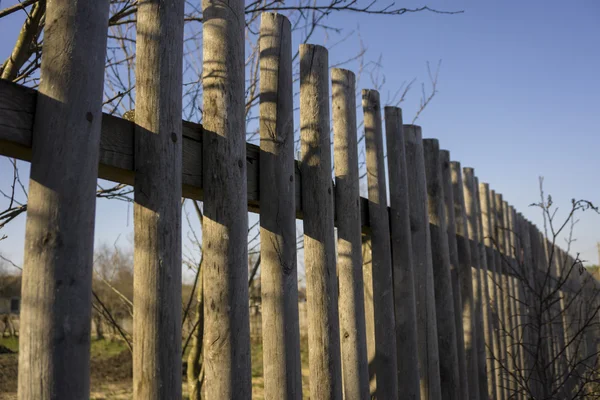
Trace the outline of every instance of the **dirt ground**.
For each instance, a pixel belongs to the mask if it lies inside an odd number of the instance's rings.
[[[121,344],[97,341],[92,343],[91,362],[91,400],[124,400],[132,398],[132,360],[131,353]],[[15,341],[9,343],[8,347],[0,343],[0,400],[17,400],[18,355],[16,351],[19,343]],[[264,381],[262,375],[262,346],[258,343],[252,343],[252,399],[263,400],[263,389]],[[308,353],[303,345],[302,358],[303,391],[304,399],[308,398],[309,391],[308,384]],[[182,378],[184,399],[187,399],[187,388],[185,374]]]
[[[92,358],[91,363],[91,385],[92,389],[91,398],[96,400],[107,399],[130,399],[132,394],[131,380],[132,378],[132,360],[130,352],[126,350],[119,354],[104,358]],[[4,353],[0,355],[0,399],[5,400],[17,399],[18,353]]]

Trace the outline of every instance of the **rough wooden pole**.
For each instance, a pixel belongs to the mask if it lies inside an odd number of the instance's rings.
[[[411,234],[406,160],[403,129],[402,112],[400,108],[392,107],[385,107],[385,119],[387,146],[387,154],[390,192],[390,223],[392,254],[395,310],[397,358],[398,366],[398,397],[410,400],[420,399],[418,359],[416,313]]]
[[[505,294],[504,301],[504,308],[506,327],[507,356],[508,382],[509,397],[516,397],[517,385],[516,387],[515,375],[517,367],[516,362],[516,347],[514,329],[514,319],[515,315],[514,308],[514,292],[512,276],[513,272],[512,255],[512,247],[510,239],[510,229],[508,221],[509,209],[507,201],[502,201],[502,224],[499,233],[499,242],[501,246],[504,273],[502,277],[502,288]]]
[[[204,311],[205,318],[204,335],[204,397],[208,399],[227,398],[246,399],[251,397],[250,345],[249,330],[247,233],[248,229],[245,131],[244,64],[244,2],[240,0],[225,2],[218,0],[203,0],[203,126],[204,130],[203,147],[204,221],[203,227]]]
[[[362,268],[363,272],[365,321],[366,332],[367,354],[369,381],[369,388],[370,396],[376,396],[376,376],[375,372],[376,368],[376,350],[375,323],[373,297],[373,285],[371,239],[369,234],[362,235],[362,259],[363,263]]]
[[[469,381],[469,399],[474,400],[479,399],[479,375],[477,355],[477,335],[473,281],[471,253],[468,228],[461,167],[459,162],[451,162],[451,173],[453,189],[456,230],[458,235],[457,238],[457,249],[459,261],[459,277],[463,307],[462,311],[463,321],[465,353],[467,365],[467,369]]]
[[[432,257],[428,211],[427,210],[427,192],[421,127],[413,125],[404,125],[406,162],[407,168],[409,203],[412,239],[417,320],[419,368],[421,395],[421,399],[441,399],[441,388],[439,366],[439,358],[435,300]]]
[[[371,230],[373,294],[376,346],[375,372],[376,376],[378,398],[395,398],[398,393],[394,301],[389,218],[387,204],[387,193],[384,164],[384,150],[379,93],[374,90],[362,90],[362,103],[364,114],[367,177],[368,185],[369,213]]]
[[[523,321],[523,306],[524,296],[522,288],[522,272],[521,268],[522,264],[520,255],[522,244],[521,239],[518,233],[517,220],[517,214],[514,206],[509,206],[509,226],[511,238],[512,250],[511,255],[514,268],[513,274],[514,308],[514,334],[515,338],[516,362],[518,371],[516,379],[519,398],[523,397],[523,386],[524,382],[523,378],[525,369],[524,364],[525,352],[523,338],[524,340]]]
[[[483,221],[483,216],[481,210],[481,198],[479,181],[477,177],[474,177],[474,183],[478,237],[479,271],[480,281],[482,292],[483,333],[482,337],[485,349],[484,358],[487,382],[487,396],[491,399],[495,399],[495,391],[496,385],[494,369],[493,336],[493,332],[491,302],[491,291],[489,287],[488,275],[487,250],[484,242]]]
[[[430,231],[433,267],[436,313],[438,336],[441,390],[443,399],[461,399],[460,394],[459,367],[458,361],[453,292],[450,270],[450,260],[445,210],[439,143],[437,139],[424,139],[423,143],[428,201],[428,212],[430,224]]]
[[[499,336],[501,340],[501,348],[500,357],[502,369],[502,385],[504,389],[504,398],[508,399],[511,394],[509,391],[508,377],[507,336],[508,324],[505,309],[508,295],[503,285],[505,276],[506,268],[502,253],[504,241],[502,211],[502,195],[493,191],[492,190],[493,208],[494,212],[493,217],[494,234],[495,262],[497,277],[498,310],[500,322]]]
[[[335,201],[337,217],[337,236],[339,295],[340,338],[342,358],[343,387],[344,399],[369,399],[369,381],[366,338],[362,259],[358,162],[355,88],[355,75],[350,71],[334,68],[331,73],[332,85],[332,105],[334,140],[335,185]]]
[[[488,373],[493,374],[495,386],[494,394],[489,397],[494,399],[504,399],[500,358],[501,348],[499,333],[499,314],[498,287],[497,289],[498,276],[496,269],[494,245],[492,241],[494,234],[493,220],[494,221],[492,202],[490,195],[489,185],[486,183],[480,183],[479,188],[480,206],[482,218],[482,232],[484,240],[486,255],[486,259],[488,266],[488,278],[487,278],[490,296],[490,306],[492,329],[492,343],[493,363],[491,368]]]
[[[290,21],[281,14],[262,13],[259,43],[260,51],[260,203],[261,279],[264,392],[266,398],[281,399],[302,399],[302,393],[298,299],[296,248],[295,181],[292,67],[291,29]]]
[[[531,376],[533,369],[533,349],[532,345],[533,341],[533,327],[534,319],[530,317],[533,312],[534,292],[532,289],[533,280],[531,272],[532,258],[532,247],[530,239],[528,223],[522,214],[518,212],[517,217],[518,232],[522,242],[522,281],[520,286],[522,291],[523,307],[522,321],[523,325],[523,347],[524,359],[523,367],[527,376]],[[531,387],[531,382],[526,383]]]
[[[485,335],[484,334],[484,311],[483,294],[484,290],[480,272],[483,268],[479,251],[479,228],[477,202],[478,198],[474,172],[473,168],[463,168],[463,188],[467,220],[468,235],[470,244],[473,293],[476,329],[476,343],[479,398],[483,400],[488,398],[488,386],[486,368]]]
[[[95,208],[95,192],[98,170],[104,67],[109,5],[107,0],[90,2],[49,1],[47,5],[39,88],[33,131],[33,142],[27,216],[21,299],[18,393],[19,399],[80,399],[89,397],[89,370],[92,274]]]
[[[135,144],[134,225],[135,250],[134,254],[133,389],[135,399],[148,399],[181,398],[181,265],[182,129],[182,96],[183,21],[184,1],[151,0],[140,3],[137,11]]]
[[[468,399],[469,393],[468,375],[467,368],[464,342],[463,311],[463,306],[459,274],[459,263],[457,243],[455,213],[454,212],[454,200],[449,151],[443,150],[440,152],[445,208],[445,212],[451,269],[451,274],[455,323],[456,330],[458,363],[460,387],[460,399]]]
[[[310,397],[314,399],[341,399],[341,376],[339,328],[337,302],[337,285],[334,230],[334,219],[329,117],[329,99],[328,54],[324,47],[313,45],[300,45],[300,103],[302,199],[304,215],[304,249],[307,286],[310,383]]]

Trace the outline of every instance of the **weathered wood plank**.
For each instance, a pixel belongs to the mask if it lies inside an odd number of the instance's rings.
[[[434,284],[429,219],[427,207],[428,203],[421,127],[414,125],[404,125],[408,186],[414,267],[415,293],[417,312],[417,325],[421,398],[425,400],[442,399],[440,379],[438,339],[435,303]]]
[[[419,377],[415,295],[413,263],[408,190],[408,182],[402,116],[402,109],[395,107],[385,107],[385,121],[387,145],[387,153],[390,193],[390,224],[392,253],[396,332],[396,338],[398,370],[398,398],[410,400],[416,400],[420,398],[420,381]]]
[[[134,185],[134,228],[133,397],[138,400],[181,399],[182,394],[181,353],[181,285],[182,268],[181,237],[182,143],[181,139],[183,32],[184,0],[146,0],[138,5],[137,17],[136,66],[136,101],[134,147],[135,176]]]
[[[261,19],[259,46],[260,47],[260,169],[262,178],[259,183],[263,206],[260,210],[261,274],[263,356],[265,397],[275,399],[302,399],[302,394],[298,300],[298,279],[296,253],[295,191],[294,174],[294,139],[291,26],[288,18],[276,13],[263,13]]]
[[[459,368],[457,346],[453,290],[452,286],[449,248],[445,213],[444,192],[443,188],[439,142],[435,139],[425,139],[423,141],[428,201],[428,208],[432,254],[438,339],[441,389],[443,399],[461,399],[460,394]]]
[[[302,161],[301,172],[304,179],[302,190],[303,207],[306,214],[304,220],[304,248],[308,313],[309,365],[310,369],[310,397],[316,399],[342,399],[342,391],[339,327],[337,300],[338,291],[335,254],[333,187],[331,176],[331,161],[329,99],[328,52],[324,47],[315,45],[300,45],[300,126]]]
[[[243,0],[202,0],[203,20],[203,69],[202,73],[204,137],[202,158],[194,161],[203,166],[204,200],[203,239],[204,319],[203,356],[205,376],[204,380],[203,397],[209,399],[251,399],[251,372],[248,294],[248,235],[247,184],[244,111],[245,103],[244,34],[245,28]]]
[[[362,90],[362,104],[364,115],[367,178],[369,203],[369,212],[371,224],[372,261],[370,265],[373,271],[373,297],[375,324],[376,352],[375,369],[378,398],[394,398],[398,395],[397,376],[397,364],[393,285],[389,217],[387,203],[387,193],[384,164],[384,148],[379,93],[375,90]]]
[[[462,173],[460,162],[451,162],[451,173],[453,189],[456,231],[457,229],[457,246],[459,265],[459,279],[461,288],[463,324],[464,334],[465,355],[467,366],[469,389],[469,400],[475,400],[479,399],[479,383],[476,341],[477,335],[475,300],[472,276],[472,268],[473,264],[471,254],[471,243],[468,230],[467,213],[465,202]]]
[[[334,68],[331,73],[332,83],[332,102],[334,145],[335,184],[335,204],[337,209],[338,237],[337,244],[338,260],[337,265],[339,285],[339,304],[340,332],[344,399],[369,399],[369,379],[367,355],[363,277],[360,214],[356,111],[355,88],[355,75],[350,71]]]
[[[106,49],[109,5],[108,0],[89,2],[51,1],[47,5],[40,78],[40,93],[37,97],[26,91],[13,91],[11,99],[6,92],[0,101],[0,129],[13,135],[12,144],[0,143],[1,152],[12,150],[30,158],[31,164],[22,284],[22,301],[20,338],[18,393],[20,399],[77,399],[90,398],[90,325],[91,319],[95,194],[100,138],[104,64]]]
[[[0,79],[0,155],[19,159],[25,161],[31,161],[32,131],[37,91]],[[134,185],[134,122],[104,113],[102,117],[102,126],[98,178]],[[182,168],[182,195],[187,198],[203,201],[203,166],[202,145],[205,136],[202,125],[183,121],[182,142],[183,151]],[[249,211],[258,212],[260,199],[259,192],[259,169],[260,148],[254,144],[246,143],[247,198]],[[299,162],[295,161],[294,175],[295,191],[296,217],[302,219],[301,180]],[[369,222],[367,199],[361,197],[361,223],[364,230],[368,230]]]
[[[483,299],[483,285],[479,271],[483,269],[479,252],[479,231],[477,205],[478,196],[476,194],[476,190],[475,177],[473,168],[467,167],[463,169],[463,189],[467,219],[468,233],[470,240],[471,265],[474,303],[475,307],[476,339],[477,362],[479,395],[480,400],[486,400],[488,397],[487,385],[485,340],[484,334]]]
[[[468,399],[469,393],[468,377],[464,342],[463,311],[463,305],[459,275],[459,264],[454,205],[454,199],[450,161],[450,152],[446,150],[440,151],[445,208],[445,212],[451,269],[451,274],[455,323],[460,387],[460,399]]]
[[[497,294],[495,258],[492,240],[493,236],[493,228],[491,203],[489,185],[486,183],[480,183],[479,186],[480,211],[482,223],[482,236],[488,269],[486,278],[488,286],[488,299],[490,316],[489,316],[491,328],[490,333],[490,338],[485,340],[491,340],[491,344],[488,344],[489,348],[489,355],[493,357],[488,370],[488,374],[493,374],[494,391],[490,396],[493,399],[502,399],[503,391],[501,373],[501,365],[498,357],[500,357],[500,339],[498,336],[499,323],[498,314],[498,298]]]

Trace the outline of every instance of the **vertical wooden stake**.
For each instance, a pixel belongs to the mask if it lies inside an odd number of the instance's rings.
[[[437,139],[425,139],[423,142],[428,201],[433,268],[439,353],[441,391],[443,399],[460,399],[459,365],[458,361],[453,292],[450,270],[450,260],[445,210],[439,143]]]
[[[369,397],[369,382],[366,337],[361,242],[360,202],[358,164],[355,88],[355,75],[350,71],[334,68],[331,73],[332,85],[332,104],[334,141],[335,185],[335,201],[337,218],[338,254],[339,304],[343,383],[344,399],[365,399]]]
[[[411,231],[410,222],[407,169],[401,108],[385,107],[385,120],[388,156],[387,154],[390,189],[390,222],[392,253],[395,310],[397,355],[398,368],[398,397],[408,399],[420,399],[418,359],[416,313]]]
[[[81,399],[89,397],[91,300],[96,184],[97,180],[102,109],[103,82],[109,7],[108,0],[89,2],[52,1],[47,3],[39,90],[33,127],[33,139],[21,297],[18,396],[22,399]]]
[[[328,54],[324,47],[313,45],[300,45],[300,117],[302,160],[301,164],[302,184],[302,202],[304,214],[304,247],[308,305],[309,335],[310,397],[316,399],[341,399],[341,375],[339,325],[337,303],[337,280],[335,259],[334,219],[329,117],[329,99]]]
[[[371,230],[373,290],[373,297],[375,324],[376,348],[376,366],[375,370],[377,386],[377,398],[394,398],[398,395],[396,342],[395,327],[394,302],[389,216],[387,205],[387,194],[384,163],[384,150],[379,93],[374,90],[362,90],[362,102],[364,117],[369,208],[369,214]]]
[[[181,246],[182,146],[182,77],[184,1],[149,0],[139,3],[137,12],[135,145],[134,226],[135,251],[134,256],[134,304],[133,387],[135,399],[181,399],[181,277],[182,263]]]
[[[484,346],[484,357],[487,385],[487,397],[491,399],[495,399],[495,390],[496,384],[494,370],[493,337],[492,315],[490,301],[490,290],[488,280],[488,275],[487,252],[484,242],[483,223],[483,216],[481,210],[481,199],[479,182],[477,177],[474,177],[474,183],[475,197],[478,238],[479,270],[479,277],[482,293],[483,333],[479,335],[482,339]]]
[[[489,292],[490,316],[492,328],[491,332],[493,361],[488,373],[493,374],[495,387],[494,392],[490,397],[494,399],[503,399],[502,365],[500,361],[501,353],[499,309],[498,282],[498,275],[496,271],[494,243],[493,244],[494,232],[494,219],[493,200],[490,196],[489,184],[482,182],[479,186],[480,210],[482,218],[482,233],[484,241],[488,271],[488,277],[487,277]]]
[[[509,398],[516,396],[516,383],[513,376],[516,370],[516,366],[515,362],[516,356],[516,348],[514,338],[514,296],[512,276],[512,270],[510,234],[508,219],[509,210],[507,201],[502,201],[501,205],[502,209],[502,214],[501,226],[498,233],[504,272],[502,278],[502,289],[504,293],[504,306],[506,341],[507,345],[506,356],[506,364],[508,371],[507,377]]]
[[[246,155],[244,110],[245,106],[244,87],[245,82],[244,55],[244,1],[238,0],[225,2],[220,0],[203,0],[203,125],[204,131],[203,148],[204,218],[203,242],[204,306],[204,397],[208,399],[248,399],[251,395],[250,343],[249,332],[247,236],[248,232]]]
[[[298,299],[296,248],[296,216],[294,172],[294,139],[291,30],[290,21],[280,13],[262,13],[259,42],[260,50],[260,203],[261,277],[263,360],[265,397],[275,399],[302,399],[302,393]]]
[[[463,321],[463,305],[459,275],[459,262],[457,245],[456,226],[454,208],[454,200],[449,151],[443,150],[440,152],[442,173],[446,223],[451,267],[451,276],[453,288],[453,297],[455,324],[456,328],[458,361],[459,365],[460,395],[460,399],[467,399],[469,395],[469,389],[467,367],[466,362]]]
[[[475,177],[473,168],[463,168],[463,189],[465,201],[467,220],[468,235],[470,244],[473,293],[476,330],[476,340],[475,344],[477,353],[477,362],[479,397],[482,400],[487,399],[488,395],[486,367],[486,360],[483,309],[483,287],[480,272],[483,268],[479,252],[479,229],[477,205],[478,197],[476,193],[477,187],[475,181]]]
[[[421,399],[441,399],[441,388],[439,366],[439,358],[435,300],[432,255],[428,214],[427,207],[428,203],[421,127],[413,125],[404,125],[403,129],[405,134],[405,150],[407,171],[409,203],[413,253],[415,289],[417,316],[418,347]]]
[[[457,236],[457,246],[459,262],[459,278],[461,286],[461,293],[463,304],[463,326],[465,339],[464,341],[468,375],[469,379],[469,400],[479,399],[479,379],[477,353],[477,339],[474,290],[473,283],[471,252],[463,187],[462,173],[460,163],[456,162],[451,162],[451,170],[454,200],[455,217]]]

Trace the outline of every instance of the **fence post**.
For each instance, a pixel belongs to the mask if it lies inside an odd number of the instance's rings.
[[[251,395],[250,342],[249,333],[248,274],[247,238],[248,231],[246,153],[245,137],[244,54],[244,0],[224,1],[202,0],[203,14],[203,167],[204,205],[203,241],[204,307],[204,396],[209,399],[233,398],[248,399]]]
[[[487,279],[490,295],[490,313],[492,328],[491,332],[493,363],[490,363],[490,368],[489,373],[493,373],[495,386],[494,395],[489,396],[494,399],[503,399],[502,368],[500,361],[501,351],[501,346],[499,334],[499,304],[497,282],[498,282],[496,269],[494,245],[492,240],[494,235],[493,224],[493,210],[489,187],[488,183],[481,183],[479,186],[480,208],[482,219],[482,231],[485,247],[488,270],[488,275]]]
[[[133,390],[135,399],[180,399],[182,395],[181,368],[181,265],[182,127],[182,96],[183,20],[184,4],[182,0],[167,3],[163,0],[150,0],[139,3],[137,12],[135,145],[134,224],[134,251]]]
[[[329,123],[329,99],[328,54],[324,47],[313,45],[300,45],[300,116],[302,160],[301,164],[302,186],[302,201],[304,216],[304,246],[307,294],[309,334],[310,397],[316,399],[341,399],[341,375],[339,325],[337,303],[337,282],[335,252],[333,195],[332,191],[330,134]]]
[[[335,68],[331,71],[332,85],[332,101],[334,144],[334,157],[336,184],[335,189],[335,197],[337,228],[338,259],[340,332],[344,399],[369,399],[369,382],[366,337],[363,277],[358,162],[356,113],[355,86],[355,75],[351,71]]]
[[[451,269],[451,273],[453,296],[454,313],[457,341],[457,349],[459,368],[460,394],[460,399],[468,399],[469,393],[469,388],[465,349],[465,340],[463,322],[463,305],[460,280],[459,275],[459,262],[457,244],[456,223],[454,207],[454,199],[450,161],[450,153],[446,149],[440,152],[445,208],[445,212]]]
[[[439,366],[439,358],[435,300],[432,255],[429,224],[427,192],[425,172],[423,143],[420,126],[404,125],[403,129],[405,134],[405,150],[407,171],[409,203],[413,253],[416,307],[417,311],[417,331],[421,398],[425,400],[436,399],[441,399],[441,388]]]
[[[398,397],[408,399],[419,399],[420,395],[419,379],[417,337],[415,294],[409,206],[407,171],[402,115],[402,109],[395,107],[385,107],[385,122],[387,145],[387,155],[390,190],[390,221],[394,291],[398,372]]]
[[[474,176],[474,187],[476,211],[478,239],[479,268],[479,279],[481,286],[482,293],[483,333],[481,336],[484,347],[484,356],[487,384],[487,396],[491,399],[495,399],[495,388],[496,386],[494,368],[493,335],[491,304],[491,292],[489,287],[488,276],[487,249],[484,243],[483,220],[483,216],[481,210],[481,202],[480,187],[478,178]]]
[[[487,399],[488,392],[487,388],[486,359],[484,327],[483,292],[483,287],[480,272],[483,268],[479,252],[479,230],[477,208],[477,199],[474,169],[467,167],[463,169],[463,189],[465,201],[465,207],[467,218],[467,226],[471,257],[471,267],[473,290],[473,294],[476,330],[476,339],[475,343],[477,354],[477,364],[479,396],[481,400]]]
[[[454,302],[452,283],[450,272],[450,260],[447,229],[446,223],[439,143],[436,139],[423,139],[429,218],[435,295],[436,315],[438,334],[441,392],[443,399],[460,399],[460,389],[456,332],[454,310]]]
[[[279,13],[262,13],[259,42],[260,50],[260,203],[261,283],[263,352],[263,361],[265,397],[275,399],[302,399],[302,393],[298,299],[296,248],[296,218],[293,105],[291,27],[289,20]]]
[[[22,283],[22,301],[20,339],[18,393],[20,399],[80,399],[89,397],[90,336],[95,205],[95,193],[98,170],[103,84],[109,5],[107,0],[76,2],[56,1],[47,3],[39,90],[33,127],[33,138]]]
[[[398,395],[396,346],[394,304],[389,216],[387,206],[387,192],[385,179],[384,158],[384,150],[379,93],[374,90],[362,90],[362,103],[364,114],[364,118],[369,208],[369,215],[371,231],[372,259],[373,296],[376,346],[375,370],[377,391],[377,398],[394,398]]]
[[[454,201],[455,217],[457,236],[457,247],[459,262],[459,278],[461,286],[461,293],[463,304],[463,322],[465,351],[469,382],[469,400],[475,400],[479,399],[479,378],[477,354],[477,333],[475,301],[474,295],[472,269],[472,261],[468,228],[461,167],[459,162],[451,162],[451,171]]]

